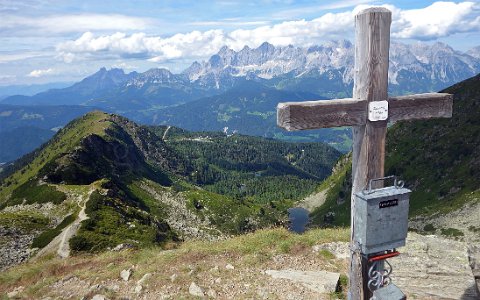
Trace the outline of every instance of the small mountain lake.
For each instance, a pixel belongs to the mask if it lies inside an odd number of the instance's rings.
[[[310,220],[309,217],[309,211],[304,208],[298,207],[295,207],[288,209],[289,226],[289,230],[294,232],[297,233],[302,233],[305,231],[306,227]]]

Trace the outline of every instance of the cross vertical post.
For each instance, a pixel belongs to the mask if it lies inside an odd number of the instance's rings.
[[[350,282],[348,295],[350,300],[362,300],[369,299],[371,295],[368,288],[368,255],[363,255],[355,238],[355,194],[365,189],[369,180],[384,177],[385,146],[387,123],[401,120],[439,118],[448,118],[452,117],[453,95],[444,93],[430,93],[393,97],[387,97],[390,36],[391,12],[384,8],[368,8],[358,13],[355,18],[355,61],[353,98],[298,102],[287,102],[279,103],[277,107],[277,125],[289,131],[346,126],[353,126],[352,173],[351,224],[351,254],[349,278]],[[380,181],[371,187],[380,188],[384,184]],[[383,270],[383,266],[379,263],[378,270]]]
[[[367,105],[371,102],[387,100],[390,35],[391,12],[384,8],[372,8],[361,12],[355,16],[355,56],[354,79],[353,99],[366,99]],[[384,177],[385,142],[387,127],[387,120],[377,121],[371,121],[367,119],[365,125],[353,126],[352,175],[351,218],[351,249],[355,250],[358,245],[354,244],[355,225],[354,221],[355,201],[355,194],[365,188],[369,179]],[[350,270],[350,282],[349,299],[369,299],[367,281],[368,266],[366,261],[359,251],[355,251],[351,251]],[[380,187],[381,181],[378,181],[376,188]]]

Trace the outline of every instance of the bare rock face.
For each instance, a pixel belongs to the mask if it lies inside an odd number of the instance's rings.
[[[389,260],[393,267],[393,271],[392,280],[403,292],[413,299],[455,299],[470,300],[479,299],[475,285],[475,281],[470,268],[467,253],[467,245],[463,242],[451,240],[435,236],[425,236],[414,233],[409,233],[405,247],[400,248],[401,256]]]
[[[451,240],[433,235],[425,236],[410,232],[407,239],[406,246],[398,249],[401,255],[388,260],[393,267],[392,280],[410,299],[454,299],[469,300],[480,299],[480,292],[476,290],[480,288],[480,246],[467,246],[466,242]],[[337,258],[341,258],[349,252],[348,243],[328,243],[313,246],[313,252],[325,249],[333,253]]]
[[[285,279],[295,283],[299,283],[319,293],[328,293],[335,292],[337,288],[340,276],[340,273],[335,273],[324,271],[311,271],[289,270],[266,270],[265,273],[275,279]]]

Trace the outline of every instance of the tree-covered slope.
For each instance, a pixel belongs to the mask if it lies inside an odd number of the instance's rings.
[[[290,199],[299,199],[312,191],[317,183],[330,175],[332,163],[339,157],[339,152],[325,144],[315,143],[293,143],[236,134],[231,135],[218,132],[189,132],[172,127],[165,133],[166,127],[156,127],[152,129],[160,136],[164,137],[168,145],[185,161],[191,166],[192,171],[188,176],[189,181],[202,186],[208,190],[238,198],[247,198],[262,202],[285,198]]]
[[[413,191],[410,201],[410,215],[414,216],[422,214],[427,215],[450,212],[462,207],[465,203],[478,201],[480,184],[480,74],[441,91],[454,94],[453,115],[451,119],[443,119],[399,122],[388,130],[387,139],[385,173],[389,175],[396,175],[406,181],[406,186]],[[350,161],[343,164],[333,176],[320,188],[327,191],[327,202],[313,213],[315,224],[325,224],[348,225],[350,209],[350,184],[351,170]]]
[[[276,109],[278,102],[318,100],[323,98],[310,92],[300,91],[286,91],[267,86],[252,80],[244,80],[238,82],[233,88],[219,95],[204,98],[181,105],[162,109],[154,112],[154,123],[172,125],[195,131],[220,131],[227,127],[230,133],[234,131],[242,134],[259,136],[283,140],[305,142],[325,142],[342,151],[347,151],[351,144],[351,137],[348,129],[326,129],[297,132],[288,132],[276,126]]]
[[[79,227],[70,240],[69,247],[71,251],[98,251],[126,243],[137,246],[160,245],[190,238],[214,239],[219,236],[244,232],[283,222],[286,218],[286,211],[294,201],[313,190],[327,174],[340,153],[329,146],[313,144],[295,144],[239,135],[228,136],[222,133],[190,133],[177,128],[140,126],[123,117],[96,111],[74,120],[58,132],[48,143],[4,169],[0,189],[0,238],[6,246],[24,250],[24,258],[36,252],[27,248],[51,248],[60,233]],[[0,247],[1,254],[8,251]]]

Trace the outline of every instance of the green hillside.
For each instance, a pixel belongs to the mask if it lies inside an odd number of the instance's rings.
[[[342,151],[348,151],[351,145],[351,137],[349,128],[326,129],[296,132],[288,132],[276,126],[276,107],[278,103],[288,101],[302,101],[326,99],[310,92],[300,91],[290,91],[277,89],[252,81],[244,81],[238,83],[235,87],[219,95],[204,98],[181,105],[166,108],[154,111],[154,124],[168,124],[195,131],[221,131],[227,126],[230,133],[236,131],[242,134],[274,138],[287,141],[304,142],[321,142],[326,143]]]
[[[480,192],[480,74],[442,91],[454,95],[453,115],[452,119],[442,119],[400,122],[388,129],[387,140],[385,173],[389,175],[393,174],[398,176],[406,181],[406,186],[413,191],[410,201],[410,216],[450,212],[461,207],[467,202],[478,201]],[[338,168],[338,172],[319,188],[328,190],[327,202],[313,213],[314,223],[321,224],[348,225],[350,209],[349,204],[351,169],[349,161]]]
[[[56,236],[78,223],[79,229],[69,243],[71,252],[104,250],[124,243],[140,247],[155,245],[167,246],[171,243],[191,238],[214,239],[225,235],[241,233],[281,223],[286,220],[286,212],[293,202],[310,193],[327,176],[340,153],[329,146],[317,144],[294,144],[260,138],[211,132],[192,133],[177,128],[140,126],[122,117],[95,111],[71,122],[39,149],[25,156],[3,170],[0,188],[0,227],[17,233],[0,237],[5,243],[24,238],[28,240],[20,248],[27,246],[41,248],[56,241]]]

